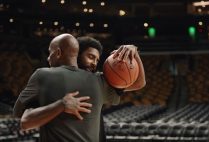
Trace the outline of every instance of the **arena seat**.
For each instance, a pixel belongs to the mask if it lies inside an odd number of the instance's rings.
[[[172,130],[171,126],[167,124],[162,124],[158,126],[157,130],[157,134],[162,137],[166,137],[170,136],[170,134]]]
[[[187,124],[184,128],[183,133],[182,131],[182,136],[185,137],[194,137],[196,132],[196,126],[193,124]]]
[[[147,136],[148,134],[148,124],[144,123],[133,123],[131,124],[133,128],[132,131],[131,135],[134,136]]]
[[[197,125],[195,136],[198,137],[207,137],[208,139],[209,135],[209,130],[208,125],[199,125],[198,127]]]

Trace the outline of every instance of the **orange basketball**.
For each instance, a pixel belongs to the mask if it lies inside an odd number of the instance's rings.
[[[110,85],[116,88],[126,88],[133,84],[136,80],[138,76],[139,72],[139,67],[136,60],[134,59],[132,60],[132,64],[131,64],[129,59],[126,61],[125,62],[119,61],[115,58],[114,60],[113,58],[113,54],[109,56],[104,63],[103,68],[103,72],[106,79]]]

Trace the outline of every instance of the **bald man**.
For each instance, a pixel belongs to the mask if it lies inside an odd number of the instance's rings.
[[[105,92],[103,80],[90,72],[78,69],[77,63],[77,59],[79,48],[77,41],[74,37],[69,34],[63,34],[54,38],[51,42],[49,48],[50,55],[48,59],[51,66],[58,66],[53,68],[41,68],[35,71],[31,77],[26,87],[19,96],[14,108],[14,114],[21,118],[21,125],[22,129],[33,128],[40,127],[40,142],[62,142],[66,141],[75,142],[99,142],[99,129],[101,108],[104,103],[109,102],[117,101],[117,96],[113,96],[107,92]],[[83,112],[82,116],[86,118],[82,121],[76,118],[76,113],[78,116],[78,111]],[[77,107],[79,103],[79,107],[74,112],[73,106]],[[76,95],[80,97],[76,100],[72,101]],[[75,93],[67,94],[70,92],[77,92]],[[88,108],[92,106],[91,111]],[[83,102],[89,100],[88,102]]]

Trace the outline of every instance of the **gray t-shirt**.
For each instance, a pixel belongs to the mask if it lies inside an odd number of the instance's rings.
[[[109,86],[104,80],[102,75],[96,75],[86,71],[75,68],[75,67],[62,66],[55,68],[42,68],[37,70],[31,77],[25,89],[21,93],[18,98],[17,102],[14,109],[14,113],[17,116],[21,116],[24,110],[28,108],[33,108],[47,105],[54,102],[59,99],[60,99],[67,93],[72,92],[79,91],[79,96],[91,96],[89,102],[93,104],[90,114],[81,113],[81,115],[85,118],[83,121],[79,120],[74,116],[63,112],[58,116],[48,123],[40,128],[40,138],[41,142],[91,142],[99,142],[99,131],[100,117],[102,105],[106,103],[117,104],[119,101],[119,97],[114,93],[114,89]]]

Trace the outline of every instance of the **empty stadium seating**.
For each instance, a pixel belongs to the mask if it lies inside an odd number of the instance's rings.
[[[176,108],[170,111],[169,107],[173,107],[168,102],[169,97],[173,94],[176,87],[175,82],[176,76],[169,70],[170,66],[171,58],[169,55],[162,56],[156,55],[154,56],[142,56],[145,69],[147,83],[146,87],[141,90],[132,92],[128,92],[122,96],[121,102],[117,109],[107,107],[105,111],[107,112],[104,116],[105,128],[108,141],[121,142],[125,141],[129,142],[174,141],[194,141],[198,142],[203,141],[209,141],[209,131],[209,79],[208,75],[209,69],[208,62],[209,60],[208,55],[192,55],[192,59],[195,60],[194,65],[186,64],[190,61],[181,63],[185,65],[178,65],[178,71],[183,69],[185,74],[180,74],[181,79],[185,80],[186,84],[183,85],[187,91],[188,99],[187,105],[180,108]],[[27,55],[14,51],[11,53],[7,51],[0,52],[1,76],[1,84],[5,84],[0,87],[0,97],[1,101],[4,106],[0,108],[1,115],[4,114],[11,114],[11,109],[15,99],[26,83],[30,75],[34,69],[34,67],[28,59]],[[38,137],[38,129],[24,132],[19,129],[19,120],[14,118],[0,119],[0,141],[33,141],[37,141]],[[9,98],[9,93],[12,94],[13,98]],[[3,97],[5,93],[8,97]],[[5,102],[10,105],[5,106]],[[10,55],[11,59],[6,58]],[[124,105],[125,103],[129,103],[129,105]],[[109,108],[112,111],[107,111]],[[175,101],[182,101],[177,99]]]
[[[131,120],[133,121],[120,122],[120,118],[119,121],[110,121],[113,120],[109,115],[113,115],[116,119],[120,117],[120,113],[114,112],[110,113],[106,118],[111,118],[111,120],[105,122],[106,132],[107,130],[107,135],[109,135],[110,141],[113,140],[119,141],[117,136],[124,136],[124,140],[125,139],[130,141],[130,136],[135,137],[140,140],[172,140],[177,141],[181,140],[188,141],[207,141],[209,134],[209,118],[204,116],[208,116],[208,111],[209,104],[188,104],[188,105],[174,113],[169,114],[165,117],[160,118],[154,122],[147,122],[145,118],[144,121],[139,122],[135,121],[138,119],[134,118]],[[154,111],[149,111],[153,109],[147,109],[147,111],[153,113],[151,114],[159,115]],[[139,115],[144,115],[143,113],[139,113],[137,117],[142,117]],[[134,110],[136,108],[134,107],[130,107],[130,109]],[[130,116],[130,120],[132,117],[127,113],[127,116]],[[156,106],[148,106],[151,107],[156,108]],[[200,118],[205,118],[204,121]],[[120,111],[122,112],[126,109],[122,110]],[[132,110],[128,110],[129,113]]]

